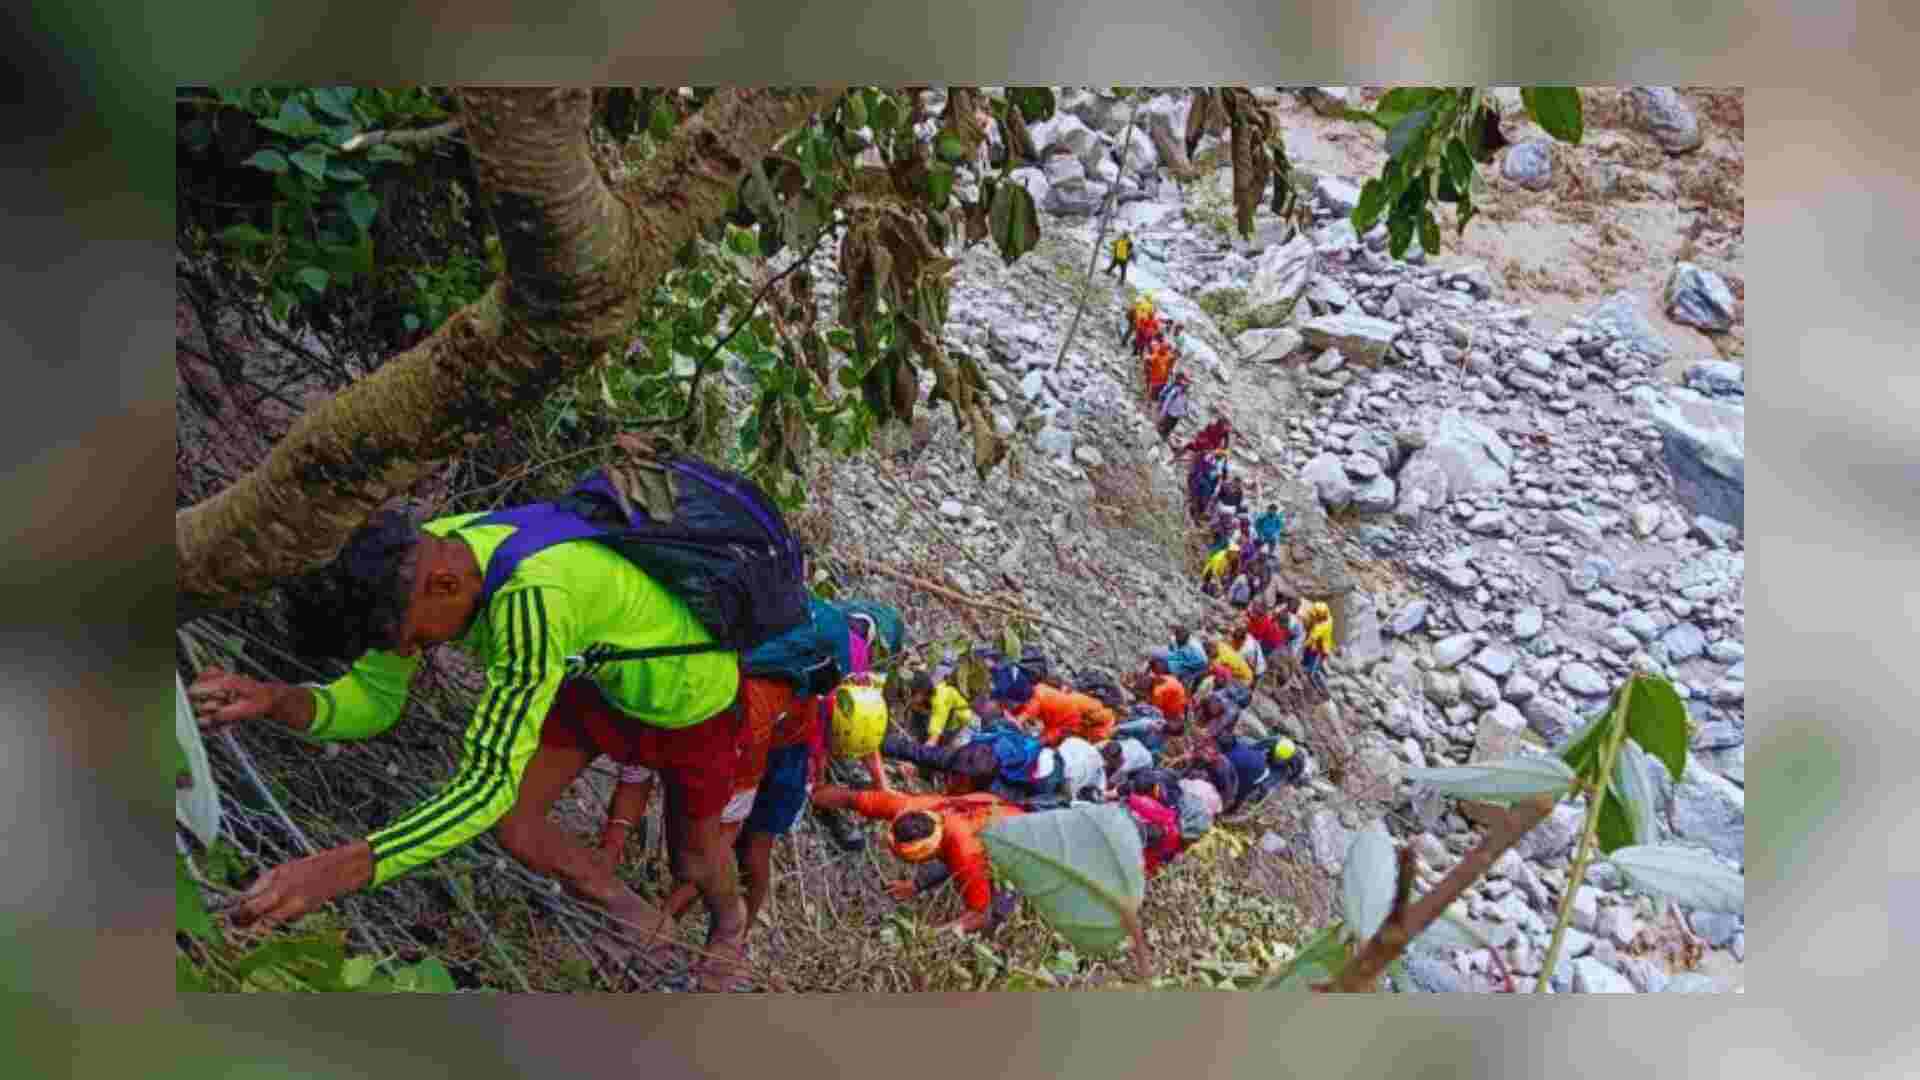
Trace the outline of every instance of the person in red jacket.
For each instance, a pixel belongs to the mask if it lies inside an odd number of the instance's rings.
[[[1232,425],[1221,410],[1215,409],[1212,421],[1179,451],[1180,456],[1190,453],[1203,456],[1216,450],[1229,449],[1233,432]]]
[[[939,928],[966,931],[984,929],[996,904],[987,851],[977,834],[994,822],[1023,813],[1021,808],[992,794],[980,793],[959,796],[911,795],[897,792],[859,791],[824,785],[812,793],[815,805],[854,811],[870,819],[889,821],[888,836],[892,852],[904,861],[917,864],[937,861],[941,865],[911,879],[891,882],[887,891],[901,901],[934,888],[951,877],[968,910],[956,920]]]
[[[1270,657],[1285,649],[1288,642],[1287,629],[1277,621],[1262,602],[1257,601],[1248,608],[1247,630],[1259,643],[1265,655]]]

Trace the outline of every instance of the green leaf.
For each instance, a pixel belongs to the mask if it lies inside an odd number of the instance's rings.
[[[1538,756],[1509,758],[1498,761],[1444,768],[1408,769],[1406,778],[1431,787],[1443,794],[1480,801],[1502,802],[1542,795],[1561,795],[1572,787],[1576,778],[1565,762],[1553,757]]]
[[[230,226],[218,235],[223,244],[245,251],[270,243],[271,237],[252,225],[243,223]]]
[[[1379,931],[1391,910],[1397,885],[1397,863],[1394,843],[1382,823],[1376,822],[1355,835],[1348,852],[1342,874],[1342,913],[1345,924],[1352,929],[1358,941],[1366,941]]]
[[[1598,779],[1591,774],[1597,771],[1599,758],[1610,720],[1615,715],[1618,695],[1626,689],[1624,684],[1614,690],[1614,698],[1604,710],[1591,717],[1585,725],[1571,737],[1557,755],[1576,775],[1590,779]]]
[[[330,279],[330,275],[325,269],[315,266],[308,266],[300,269],[296,274],[297,279],[318,294],[324,291]]]
[[[1369,119],[1386,129],[1390,130],[1410,114],[1427,106],[1442,92],[1433,88],[1419,87],[1403,87],[1388,91],[1377,103]]]
[[[726,242],[728,249],[737,255],[748,257],[758,254],[760,248],[759,237],[751,230],[728,224],[726,228]]]
[[[211,918],[205,908],[198,884],[193,878],[188,868],[185,856],[176,854],[176,930],[204,940],[211,940],[216,936]]]
[[[413,965],[396,970],[394,974],[395,989],[402,992],[427,993],[452,993],[457,990],[450,973],[438,958],[430,956]]]
[[[327,166],[327,153],[316,144],[311,144],[291,156],[291,163],[309,176],[316,180],[325,180]]]
[[[1685,706],[1669,682],[1656,676],[1638,675],[1629,684],[1632,695],[1628,705],[1627,726],[1628,735],[1666,768],[1671,778],[1677,782],[1684,772],[1690,739],[1689,723]]]
[[[868,126],[867,108],[865,101],[866,93],[856,90],[847,94],[843,100],[844,118],[845,126],[850,130],[859,130]]]
[[[1007,95],[1009,102],[1018,106],[1025,120],[1030,123],[1047,120],[1054,114],[1056,103],[1054,92],[1051,87],[1018,87],[1008,88]]]
[[[250,983],[262,989],[273,991],[333,991],[342,989],[341,972],[345,962],[344,949],[338,940],[318,937],[275,941],[258,948],[238,962],[234,969],[235,977],[243,984]]]
[[[1306,991],[1315,983],[1327,981],[1343,970],[1348,958],[1343,924],[1337,922],[1323,930],[1299,950],[1284,969],[1264,985],[1265,990]]]
[[[1111,953],[1138,928],[1138,916],[1145,889],[1143,853],[1138,833],[1124,809],[1111,805],[1094,805],[1018,816],[1000,821],[979,834],[989,853],[993,873],[1012,883],[1043,919],[1079,951],[1100,955]]]
[[[346,183],[357,184],[364,184],[366,180],[365,176],[354,166],[336,161],[330,161],[326,170],[328,178]]]
[[[937,155],[940,159],[950,164],[956,164],[965,160],[966,151],[964,144],[960,138],[950,133],[942,133],[934,140],[934,148]]]
[[[1407,162],[1410,166],[1418,163],[1424,158],[1429,129],[1434,113],[1431,109],[1419,109],[1405,115],[1387,135],[1386,148],[1391,157]]]
[[[894,132],[902,123],[902,111],[897,102],[888,96],[881,96],[870,110],[871,125],[877,136]]]
[[[218,783],[213,775],[198,725],[187,698],[183,680],[176,673],[176,746],[185,756],[191,787],[176,791],[176,819],[187,826],[205,847],[211,848],[218,842],[221,823]]]
[[[670,136],[678,121],[678,111],[663,97],[658,97],[654,100],[649,117],[649,134],[657,140],[665,140]]]
[[[358,90],[353,86],[317,87],[311,91],[311,97],[322,110],[343,121],[352,122],[357,119],[350,104]]]
[[[1744,877],[1706,850],[1675,845],[1640,845],[1623,847],[1610,853],[1609,859],[1627,878],[1634,887],[1646,893],[1695,910],[1739,914],[1744,912]]]
[[[1470,154],[1463,140],[1457,135],[1448,140],[1445,152],[1446,175],[1451,181],[1456,193],[1469,193],[1476,170]]]
[[[1420,225],[1420,240],[1423,250],[1430,255],[1438,255],[1440,248],[1440,240],[1438,223],[1431,210],[1424,207]]]
[[[374,956],[362,954],[348,958],[342,968],[341,981],[347,988],[358,989],[366,986],[374,973],[376,962]]]
[[[1021,184],[1009,183],[999,185],[995,192],[989,218],[990,232],[1006,265],[1010,265],[1040,242],[1040,229],[1036,208],[1030,193]]]
[[[1614,795],[1625,806],[1634,844],[1654,844],[1659,839],[1655,817],[1656,794],[1648,772],[1647,755],[1630,739],[1622,745],[1617,756],[1612,782]]]
[[[286,156],[278,150],[270,149],[258,150],[242,163],[275,174],[287,172],[289,165]]]
[[[952,168],[941,163],[935,163],[929,168],[928,179],[930,203],[935,210],[944,208],[955,182],[955,173]]]
[[[1356,232],[1363,234],[1374,227],[1387,204],[1387,190],[1383,179],[1376,178],[1365,181],[1359,199],[1351,219]]]
[[[209,988],[205,978],[186,956],[176,953],[176,992],[206,992]]]
[[[1022,651],[1022,640],[1013,628],[1009,626],[1003,630],[1002,644],[1004,653],[1009,661],[1018,661]]]
[[[1521,89],[1522,102],[1531,118],[1557,140],[1571,144],[1579,144],[1583,136],[1583,118],[1582,103],[1577,89],[1572,87],[1526,87]]]
[[[346,211],[357,228],[364,230],[370,228],[377,216],[381,201],[371,191],[357,190],[346,193],[343,200]]]
[[[1402,195],[1394,204],[1388,220],[1389,236],[1389,252],[1396,259],[1403,257],[1409,248],[1414,234],[1422,219],[1426,190],[1426,179],[1423,173],[1415,176]]]
[[[322,133],[325,129],[313,119],[311,114],[302,103],[290,98],[282,104],[276,117],[259,119],[260,125],[278,133],[293,138],[306,138]]]
[[[1619,799],[1614,796],[1611,783],[1600,790],[1598,808],[1599,815],[1596,838],[1599,849],[1603,854],[1635,844],[1634,826],[1629,812]]]

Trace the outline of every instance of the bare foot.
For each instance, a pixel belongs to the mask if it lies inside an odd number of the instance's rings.
[[[619,930],[620,935],[639,947],[639,958],[651,968],[662,968],[670,962],[673,950],[672,937],[675,921],[662,909],[627,891],[624,896],[616,897],[606,905],[610,913],[622,924]]]
[[[731,993],[746,989],[752,984],[745,963],[745,926],[738,930],[730,933],[717,931],[711,936],[705,947],[706,954],[693,969],[697,990],[703,993]]]

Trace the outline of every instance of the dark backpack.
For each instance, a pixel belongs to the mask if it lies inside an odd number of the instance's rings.
[[[985,745],[991,747],[998,763],[998,778],[1001,783],[1026,791],[1030,786],[1029,773],[1043,746],[1038,740],[1013,728],[996,726],[976,732],[968,746]]]
[[[840,607],[817,598],[809,597],[809,619],[747,652],[742,658],[742,670],[746,675],[779,679],[786,682],[802,695],[824,695],[838,684],[851,667],[848,622]]]
[[[990,677],[991,697],[1017,708],[1026,704],[1033,696],[1035,679],[1020,665],[1002,663],[992,667]]]
[[[803,551],[775,505],[757,486],[737,473],[683,457],[645,464],[673,495],[670,516],[661,520],[620,491],[604,469],[591,472],[561,499],[498,511],[475,522],[480,525],[510,525],[516,528],[488,561],[480,601],[485,606],[523,560],[556,544],[588,539],[612,549],[683,601],[715,640],[709,643],[634,650],[600,650],[587,658],[594,664],[714,651],[748,651],[791,629],[808,624],[810,595],[805,586]]]
[[[1027,646],[1022,652],[1018,665],[1029,677],[1032,682],[1039,682],[1048,679],[1052,673],[1049,659],[1037,647]]]

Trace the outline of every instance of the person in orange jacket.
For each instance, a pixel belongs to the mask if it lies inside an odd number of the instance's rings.
[[[951,877],[968,910],[957,919],[939,928],[971,931],[985,928],[998,904],[989,869],[988,854],[977,833],[995,822],[1024,813],[1021,808],[992,794],[978,793],[958,796],[912,795],[897,792],[857,791],[835,786],[816,787],[812,797],[814,805],[850,810],[870,819],[889,821],[888,839],[894,855],[911,864],[938,862],[912,878],[890,882],[887,890],[897,901],[927,892]]]
[[[1115,722],[1111,712],[1095,698],[1081,693],[1056,689],[1045,684],[1037,685],[1033,697],[1014,714],[1018,719],[1027,721],[1038,720],[1042,727],[1041,742],[1047,746],[1054,746],[1067,737],[1076,735],[1090,742],[1102,741],[1110,735]]]
[[[1149,401],[1158,398],[1169,380],[1173,369],[1174,356],[1172,347],[1163,337],[1154,341],[1148,350],[1145,373]]]

